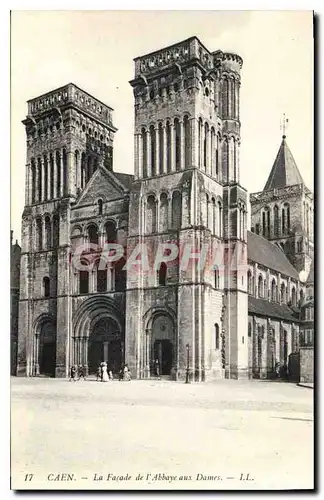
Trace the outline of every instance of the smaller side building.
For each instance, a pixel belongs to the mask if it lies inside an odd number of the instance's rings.
[[[10,342],[11,358],[10,369],[11,375],[15,375],[17,366],[17,355],[18,333],[19,304],[20,273],[20,265],[21,249],[17,240],[13,245],[13,231],[11,231],[11,246],[10,279],[11,308],[10,315]]]
[[[314,261],[313,259],[306,284],[306,291],[305,300],[301,308],[300,342],[300,382],[307,383],[314,383]]]
[[[304,285],[300,282],[297,270],[292,265],[282,250],[277,246],[263,237],[252,232],[248,232],[248,316],[249,366],[251,378],[275,378],[279,368],[281,377],[289,376],[290,379],[298,381],[298,361],[300,314],[299,306],[304,296]]]

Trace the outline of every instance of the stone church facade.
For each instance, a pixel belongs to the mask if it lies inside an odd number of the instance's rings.
[[[85,365],[87,373],[93,373],[104,359],[115,374],[127,362],[134,378],[152,377],[154,360],[158,359],[163,375],[175,380],[184,379],[188,370],[193,381],[202,381],[217,378],[271,377],[276,361],[286,363],[289,355],[299,349],[299,307],[304,287],[304,275],[312,257],[312,238],[309,231],[305,236],[307,203],[309,222],[313,198],[296,173],[297,166],[286,159],[287,145],[274,166],[273,181],[263,192],[251,195],[253,232],[247,231],[248,194],[240,182],[239,154],[240,144],[240,92],[242,59],[236,54],[208,51],[196,36],[175,45],[135,59],[135,75],[130,83],[133,89],[135,113],[134,148],[134,175],[122,174],[113,170],[113,142],[116,129],[113,124],[113,110],[72,83],[29,101],[25,124],[27,139],[26,195],[22,223],[22,238],[17,375],[67,377],[72,364]],[[275,205],[280,211],[280,232],[276,231]],[[200,266],[202,249],[206,249],[204,264]],[[262,275],[262,291],[257,287]],[[287,199],[290,212],[288,224]]]

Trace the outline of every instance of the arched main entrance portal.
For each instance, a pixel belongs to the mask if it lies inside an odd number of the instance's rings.
[[[56,328],[54,320],[50,317],[46,316],[39,320],[36,330],[35,341],[35,350],[34,354],[35,364],[34,375],[44,375],[53,377],[55,376],[56,358]]]
[[[85,367],[87,374],[96,374],[100,362],[107,361],[108,369],[115,373],[119,371],[124,360],[124,318],[120,306],[108,297],[102,296],[96,296],[88,299],[82,304],[76,312],[73,319],[73,332],[71,358],[71,364],[82,365]]]
[[[147,323],[146,332],[146,358],[144,365],[149,366],[151,375],[156,375],[156,360],[158,360],[160,375],[169,376],[176,370],[176,339],[174,321],[171,315],[162,310],[151,312],[150,318]]]
[[[121,335],[120,329],[116,321],[112,318],[107,316],[99,319],[92,326],[89,338],[88,347],[88,369],[89,373],[96,373],[99,365],[102,361],[107,361],[108,370],[110,370],[114,373],[118,373],[121,367],[123,357]]]

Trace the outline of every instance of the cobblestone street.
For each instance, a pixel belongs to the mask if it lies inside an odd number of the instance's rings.
[[[311,488],[313,484],[313,390],[291,384],[275,382],[225,380],[208,384],[184,384],[161,380],[101,383],[89,380],[76,382],[56,379],[12,378],[11,443],[12,459],[12,488],[51,489],[147,489],[248,489]]]

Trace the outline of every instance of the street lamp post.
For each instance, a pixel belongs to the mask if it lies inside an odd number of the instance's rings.
[[[185,384],[190,383],[189,376],[189,344],[186,344],[187,361],[186,372],[186,377]]]

